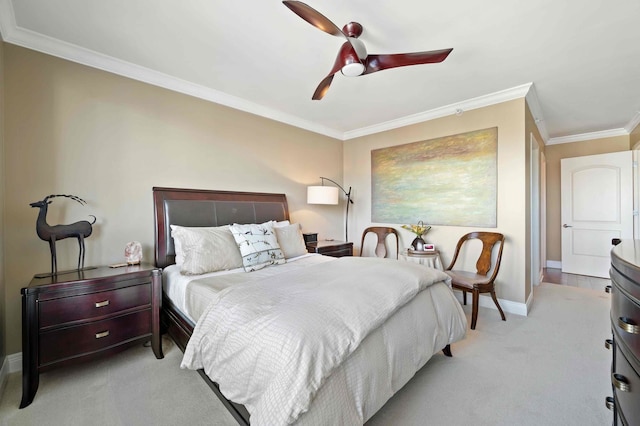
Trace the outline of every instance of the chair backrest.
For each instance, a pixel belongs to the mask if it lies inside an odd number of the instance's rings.
[[[387,236],[391,235],[395,235],[396,249],[396,258],[398,258],[399,246],[399,239],[398,232],[394,228],[388,227],[381,227],[375,226],[373,227],[369,227],[365,229],[362,235],[361,243],[360,248],[360,256],[362,256],[364,249],[364,245],[365,237],[370,233],[374,233],[377,237],[377,242],[376,247],[374,252],[377,257],[387,257],[388,253],[386,243]]]
[[[453,267],[460,253],[461,248],[466,241],[473,239],[478,239],[482,241],[482,249],[476,264],[476,273],[480,275],[487,275],[492,268],[492,261],[491,263],[493,249],[496,244],[499,244],[499,248],[491,280],[492,281],[496,276],[500,266],[502,253],[505,239],[504,235],[500,233],[490,232],[471,232],[461,237],[457,244],[453,259],[446,270],[451,270]]]

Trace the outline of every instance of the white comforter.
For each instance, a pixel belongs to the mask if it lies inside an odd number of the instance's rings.
[[[449,280],[445,273],[419,265],[382,259],[344,257],[333,262],[311,266],[300,271],[292,271],[260,281],[230,287],[217,294],[198,322],[185,352],[182,367],[194,369],[203,368],[210,378],[219,384],[222,392],[228,399],[244,404],[251,414],[251,422],[255,425],[276,425],[293,423],[308,409],[314,397],[324,382],[358,347],[363,340],[399,309],[413,299],[418,293],[436,282]],[[466,322],[458,306],[455,332],[450,332],[445,344],[462,337]]]

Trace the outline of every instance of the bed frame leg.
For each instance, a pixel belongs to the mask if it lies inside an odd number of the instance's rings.
[[[444,355],[448,357],[452,357],[452,354],[451,349],[449,344],[445,346],[442,351],[443,351]]]

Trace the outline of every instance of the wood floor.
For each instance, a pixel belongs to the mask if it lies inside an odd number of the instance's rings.
[[[604,291],[605,286],[610,285],[612,280],[603,278],[579,275],[563,273],[560,269],[546,268],[543,271],[543,282],[558,284]]]

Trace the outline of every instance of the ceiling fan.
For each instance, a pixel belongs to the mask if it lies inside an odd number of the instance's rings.
[[[341,46],[332,69],[328,75],[320,82],[312,97],[313,101],[322,99],[328,90],[335,74],[339,71],[345,76],[354,77],[392,68],[431,63],[438,63],[444,61],[451,52],[452,48],[439,50],[398,54],[368,54],[363,42],[358,39],[363,30],[362,25],[356,22],[351,22],[345,25],[342,30],[322,14],[301,1],[291,1],[285,0],[284,5],[313,26],[329,34],[340,37],[345,37],[347,41]]]

